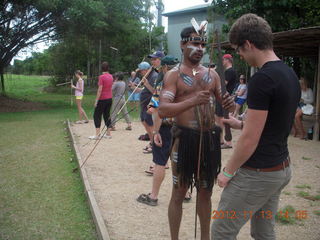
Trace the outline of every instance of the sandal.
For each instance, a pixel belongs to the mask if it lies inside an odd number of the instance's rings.
[[[152,145],[150,141],[149,143],[145,148],[144,146],[143,150],[147,150],[148,148],[152,148]]]
[[[130,126],[126,127],[125,130],[127,130],[131,131],[132,129],[132,127]]]
[[[149,135],[147,133],[142,135],[137,139],[144,141],[150,141]]]
[[[158,199],[152,199],[150,198],[150,194],[141,194],[137,199],[138,202],[143,203],[150,206],[157,206],[158,204]]]
[[[147,148],[143,150],[143,153],[146,154],[152,153],[152,148],[153,147],[149,146]]]
[[[225,143],[221,145],[221,149],[230,149],[233,147]]]
[[[148,170],[145,170],[145,174],[146,173],[150,176],[152,176],[154,171],[154,167],[152,166],[150,166]]]
[[[187,192],[185,198],[184,197],[184,202],[190,202],[192,198],[192,196],[191,192]]]

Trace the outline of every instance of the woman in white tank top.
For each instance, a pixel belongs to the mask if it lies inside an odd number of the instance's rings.
[[[75,89],[75,94],[76,100],[79,116],[79,120],[75,122],[77,124],[88,123],[89,121],[87,116],[83,108],[82,107],[82,103],[84,87],[84,82],[82,78],[83,74],[80,70],[77,70],[75,73],[75,77],[77,78],[77,82],[75,87],[72,83],[71,86],[71,88]],[[85,120],[81,121],[84,116]]]

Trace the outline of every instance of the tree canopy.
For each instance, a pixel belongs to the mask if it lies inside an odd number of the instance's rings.
[[[4,92],[3,72],[20,50],[43,41],[53,40],[54,44],[41,57],[35,54],[27,61],[29,72],[50,72],[56,76],[67,75],[74,72],[76,68],[87,69],[88,74],[92,76],[98,73],[98,63],[103,60],[109,61],[112,68],[116,70],[124,70],[137,64],[149,50],[150,40],[153,47],[159,43],[158,36],[163,35],[163,28],[158,28],[151,26],[153,17],[148,8],[154,3],[150,0],[71,0],[67,1],[59,0],[5,0],[1,3],[0,16],[0,70],[2,86]],[[42,70],[38,67],[29,68],[32,62],[39,62],[42,58],[42,64],[54,65],[54,69],[48,66],[46,70]],[[24,63],[15,61],[21,67]]]
[[[320,5],[318,0],[280,0],[276,1],[272,0],[214,0],[212,4],[216,12],[224,15],[229,21],[229,26],[238,18],[242,15],[248,13],[254,13],[266,19],[274,32],[282,31],[304,27],[319,25],[320,23]],[[227,33],[228,28],[224,29]]]

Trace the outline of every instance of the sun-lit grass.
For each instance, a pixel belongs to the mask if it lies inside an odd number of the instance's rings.
[[[31,101],[45,103],[50,109],[60,113],[66,117],[63,119],[69,118],[72,120],[76,120],[77,116],[77,110],[75,100],[73,93],[71,94],[69,86],[63,86],[55,88],[54,91],[43,91],[47,86],[48,88],[50,76],[30,76],[22,75],[6,74],[5,77],[6,92],[9,97],[17,98],[26,100]],[[85,87],[85,95],[83,100],[82,105],[87,114],[89,118],[92,118],[94,110],[93,106],[95,101],[96,88],[89,88]],[[139,120],[139,111],[131,111],[130,115],[133,120]],[[129,107],[127,111],[130,111]],[[49,88],[52,90],[52,87]]]
[[[71,108],[66,101],[63,94],[49,94],[41,90],[47,83],[44,77],[22,77],[10,85],[7,80],[7,94],[21,99],[32,100],[36,99],[41,102],[48,103],[48,110],[14,113],[0,113],[0,120],[0,230],[0,239],[84,239],[97,239],[95,229],[79,173],[73,173],[72,169],[76,167],[76,162],[69,160],[75,158],[69,144],[63,121],[67,118],[77,118],[75,105]]]

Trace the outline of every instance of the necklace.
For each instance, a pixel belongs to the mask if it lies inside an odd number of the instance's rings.
[[[192,72],[193,76],[197,76],[195,75],[199,73],[200,72],[195,70],[197,69],[192,69]]]

